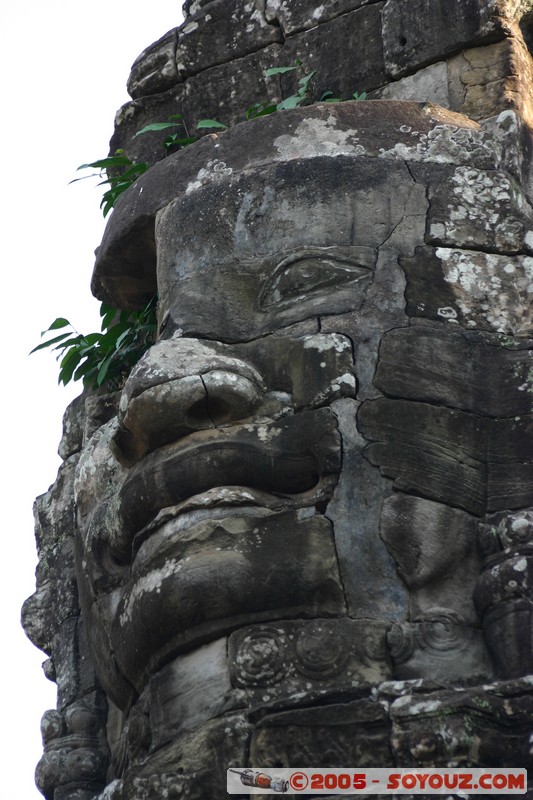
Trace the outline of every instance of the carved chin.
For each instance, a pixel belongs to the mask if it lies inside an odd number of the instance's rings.
[[[164,524],[140,546],[129,580],[120,592],[120,598],[111,631],[116,660],[121,671],[140,693],[149,676],[177,653],[218,637],[244,624],[300,616],[325,616],[343,613],[344,604],[330,522],[320,515],[301,519],[295,511],[274,512],[263,509],[248,510],[220,519],[201,519],[184,530],[184,518],[173,519]]]

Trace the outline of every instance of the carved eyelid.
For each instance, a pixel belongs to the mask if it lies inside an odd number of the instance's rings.
[[[289,302],[295,298],[310,294],[321,288],[340,284],[365,277],[369,274],[372,266],[369,262],[368,253],[349,253],[350,248],[312,248],[295,252],[287,256],[278,263],[273,274],[261,290],[258,302],[260,308],[267,308],[274,305]],[[290,273],[305,269],[318,271],[322,269],[325,274],[321,276],[317,275],[314,282],[312,276],[308,285],[301,289],[298,285],[290,286]],[[282,286],[285,279],[289,286]]]

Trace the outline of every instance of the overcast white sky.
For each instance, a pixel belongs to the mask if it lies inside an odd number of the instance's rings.
[[[144,48],[182,21],[180,0],[92,0],[90,4],[61,0],[4,2],[0,10],[0,73],[2,77],[2,120],[0,124],[2,251],[2,407],[4,454],[1,496],[6,509],[0,575],[2,626],[0,676],[2,691],[2,796],[19,800],[36,800],[41,797],[33,782],[34,769],[42,751],[38,722],[45,709],[55,706],[55,685],[46,680],[40,666],[45,657],[26,640],[19,623],[20,605],[34,590],[35,549],[33,536],[32,501],[53,482],[60,462],[56,454],[64,407],[81,390],[77,385],[57,388],[57,364],[49,353],[27,354],[39,341],[40,332],[57,316],[67,316],[80,331],[99,329],[98,302],[91,298],[89,286],[94,250],[102,236],[103,222],[99,208],[100,190],[88,181],[68,186],[78,165],[106,155],[115,112],[128,98],[125,86],[131,64]]]

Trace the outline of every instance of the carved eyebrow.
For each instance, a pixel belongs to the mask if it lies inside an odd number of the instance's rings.
[[[300,298],[324,288],[367,277],[374,263],[373,252],[367,248],[332,247],[301,249],[288,255],[278,262],[273,272],[261,290],[258,302],[259,308],[265,309],[271,306],[290,302],[296,298]]]

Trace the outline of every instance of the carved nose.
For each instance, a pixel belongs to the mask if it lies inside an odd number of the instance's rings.
[[[186,419],[191,428],[202,429],[202,428],[225,425],[247,417],[255,410],[262,400],[263,393],[258,385],[248,378],[229,371],[219,370],[213,370],[200,376],[205,390],[205,398],[193,402],[186,413]]]
[[[154,346],[139,363],[126,382],[120,404],[119,427],[114,437],[115,454],[122,463],[130,465],[142,458],[145,454],[194,432],[232,424],[249,417],[264,400],[265,390],[261,376],[255,369],[241,359],[232,358],[217,351],[214,343],[208,345],[190,340],[180,340],[172,342],[162,342]]]

